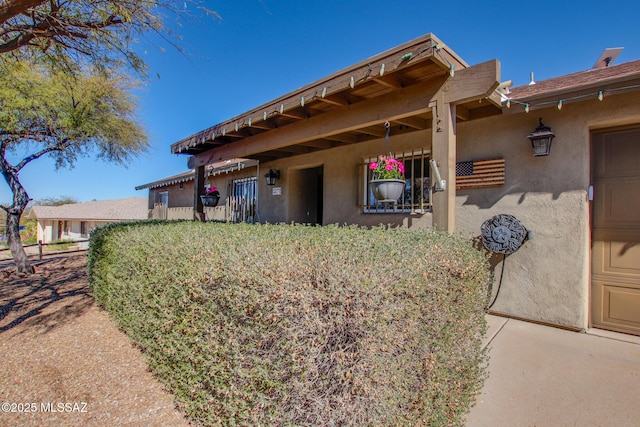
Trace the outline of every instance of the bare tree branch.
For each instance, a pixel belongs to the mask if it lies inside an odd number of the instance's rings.
[[[31,8],[47,2],[47,0],[7,0],[3,1],[0,1],[0,25],[9,19],[18,15],[23,14],[29,9]]]

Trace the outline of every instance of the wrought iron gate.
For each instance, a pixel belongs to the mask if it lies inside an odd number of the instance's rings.
[[[241,179],[233,180],[231,184],[230,210],[231,214],[231,221],[236,223],[241,222],[253,223],[255,221],[256,203],[257,177],[250,177]]]

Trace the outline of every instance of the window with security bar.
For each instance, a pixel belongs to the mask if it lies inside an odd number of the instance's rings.
[[[255,222],[257,185],[257,177],[246,178],[233,180],[231,184],[230,209],[232,222],[237,223],[244,222],[251,223]]]
[[[405,185],[401,196],[396,201],[380,201],[375,198],[371,189],[370,182],[372,178],[372,173],[369,167],[371,163],[378,160],[374,157],[366,160],[363,166],[365,179],[363,183],[364,191],[364,213],[423,213],[431,211],[431,205],[430,190],[431,186],[429,161],[430,159],[430,150],[418,150],[416,151],[391,153],[397,160],[402,162],[404,166],[404,177]]]

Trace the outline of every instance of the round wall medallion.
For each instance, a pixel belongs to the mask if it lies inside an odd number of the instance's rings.
[[[520,248],[527,236],[527,230],[514,216],[505,214],[500,214],[484,222],[481,227],[481,234],[483,242],[483,246],[490,251],[499,253],[508,254],[514,253]]]

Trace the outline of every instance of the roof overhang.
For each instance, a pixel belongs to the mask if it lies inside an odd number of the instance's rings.
[[[385,136],[385,123],[389,122],[393,135],[432,128],[432,107],[430,103],[434,94],[444,89],[456,95],[451,99],[459,122],[501,113],[500,97],[495,91],[499,77],[499,64],[495,60],[471,68],[456,54],[432,34],[428,34],[356,64],[238,116],[170,145],[172,153],[190,155],[189,167],[193,168],[237,157],[266,161],[377,139]],[[478,84],[463,88],[465,79],[477,80]]]
[[[522,112],[524,107],[528,106],[529,111],[557,106],[560,101],[564,104],[591,99],[602,99],[607,96],[640,90],[640,59],[610,67],[583,71],[553,78],[535,83],[514,88],[511,92],[503,95],[504,113],[515,113]],[[510,109],[505,105],[508,98],[511,103]],[[514,108],[514,104],[518,104],[521,108]]]
[[[254,167],[257,165],[257,161],[249,159],[235,158],[207,166],[205,172],[205,177],[214,176],[237,171],[250,167]],[[195,172],[192,170],[166,178],[141,185],[134,188],[137,190],[159,188],[195,180]]]

